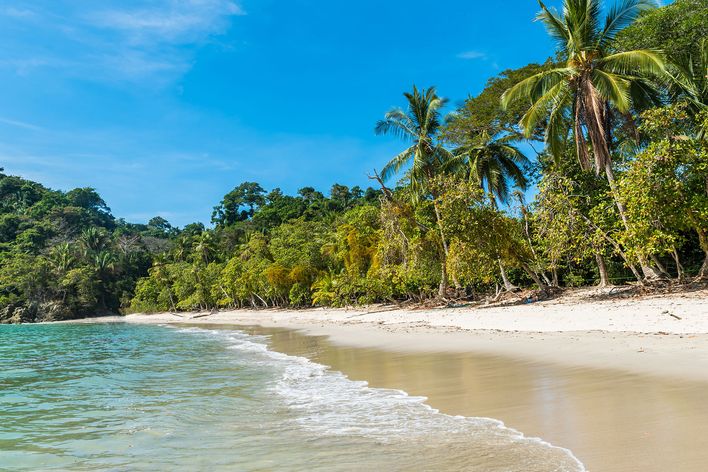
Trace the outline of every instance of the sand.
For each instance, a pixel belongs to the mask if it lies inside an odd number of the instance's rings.
[[[467,308],[407,309],[383,306],[348,309],[268,310],[244,310],[201,313],[134,315],[116,318],[127,322],[254,325],[299,329],[310,334],[327,335],[332,342],[350,346],[384,348],[397,351],[440,352],[477,352],[565,365],[617,369],[630,372],[691,380],[708,381],[708,290],[675,294],[625,298],[618,289],[583,289],[572,291],[558,299],[511,306],[487,306]]]
[[[345,373],[353,380],[366,380],[371,386],[401,389],[412,395],[426,396],[428,404],[447,414],[495,418],[531,437],[539,437],[553,444],[568,448],[592,471],[615,472],[664,472],[668,471],[703,472],[708,461],[708,383],[626,373],[618,370],[566,367],[529,360],[465,352],[411,352],[374,348],[352,347],[332,343],[327,336],[312,336],[281,328],[251,328],[253,333],[270,335],[271,349],[307,357]]]

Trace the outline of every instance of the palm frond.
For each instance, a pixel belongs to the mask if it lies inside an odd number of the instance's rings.
[[[591,78],[593,84],[602,98],[609,101],[622,113],[629,111],[631,105],[629,89],[630,85],[630,81],[623,78],[617,75],[605,72],[600,69],[596,69],[592,71]]]
[[[557,40],[561,45],[568,42],[571,38],[571,35],[565,23],[561,19],[556,11],[548,9],[544,3],[540,0],[539,3],[541,10],[536,17],[536,21],[542,22],[550,36]]]
[[[501,98],[501,104],[503,108],[506,108],[512,103],[519,101],[535,102],[542,96],[559,83],[571,77],[574,72],[573,68],[563,67],[565,68],[557,68],[538,73],[523,80],[504,92]]]
[[[411,140],[415,138],[416,134],[415,130],[410,127],[408,123],[396,118],[391,118],[387,116],[387,118],[377,122],[374,130],[376,135],[392,135],[404,140]]]
[[[642,13],[657,6],[656,2],[651,0],[624,0],[615,4],[609,11],[606,17],[605,25],[599,36],[597,46],[601,48],[607,47],[615,38],[618,32],[625,28],[634,22],[638,17]]]
[[[605,71],[620,75],[631,76],[660,76],[666,73],[666,69],[661,52],[650,50],[633,50],[609,55],[604,57],[597,62],[596,69],[601,69]]]
[[[535,101],[521,119],[519,123],[524,133],[527,138],[531,136],[539,123],[544,117],[548,115],[549,110],[567,91],[567,83],[563,82],[559,82],[545,94]]]
[[[526,190],[528,186],[528,180],[523,170],[514,160],[507,157],[505,157],[499,160],[499,164],[503,172],[504,178],[513,182],[515,187],[521,190]]]
[[[408,148],[391,159],[384,167],[381,172],[381,178],[385,181],[389,179],[400,172],[415,154],[416,147],[415,145]]]
[[[546,127],[545,138],[546,145],[550,151],[552,156],[556,159],[560,157],[564,149],[568,138],[569,128],[569,120],[567,115],[568,103],[571,94],[567,93],[565,97],[559,97],[559,101],[555,105],[550,113]]]

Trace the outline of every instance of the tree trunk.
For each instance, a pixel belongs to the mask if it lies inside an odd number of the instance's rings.
[[[555,287],[559,287],[559,280],[558,271],[556,267],[553,267],[552,272],[552,285]]]
[[[535,272],[525,263],[521,263],[522,267],[537,285],[541,291],[545,292],[547,287],[546,286],[541,280]]]
[[[697,276],[697,279],[708,279],[708,234],[701,227],[696,227],[695,229],[698,235],[700,245],[705,255],[704,261],[700,270]]]
[[[446,264],[449,254],[449,248],[445,236],[443,228],[442,220],[438,206],[434,198],[433,205],[436,217],[437,224],[442,242],[443,250],[443,259],[441,263],[442,268],[441,273],[442,278],[440,288],[440,296],[444,297],[448,285]],[[453,282],[456,289],[460,289],[461,286],[456,276],[453,273]]]
[[[665,267],[661,262],[656,255],[651,255],[651,259],[654,263],[659,271],[659,272],[663,278],[670,279],[671,277]]]
[[[599,287],[603,288],[611,285],[609,279],[606,264],[604,258],[601,254],[597,253],[596,252],[595,256],[599,271],[600,279]]]
[[[700,279],[708,279],[708,252],[706,252],[705,255],[704,261],[698,274],[697,278]]]
[[[674,259],[676,265],[677,271],[677,276],[678,280],[683,280],[684,278],[685,272],[684,274],[684,269],[680,261],[679,255],[675,248],[672,251],[672,255]]]
[[[498,259],[498,263],[503,281],[506,291],[511,292],[518,289],[518,287],[514,285],[510,282],[508,278],[504,267],[502,263],[501,259]]]
[[[612,194],[620,215],[620,217],[626,230],[629,230],[629,223],[626,214],[626,209],[624,205],[620,200],[611,162],[609,159],[605,163],[605,171]],[[645,258],[641,257],[639,261],[644,278],[648,280],[655,280],[660,278],[654,269],[650,266]]]
[[[444,261],[441,265],[441,278],[439,288],[439,292],[438,294],[441,299],[445,298],[447,294],[448,283],[447,282],[447,274],[446,265]]]
[[[626,255],[622,250],[618,242],[616,241],[608,235],[591,220],[581,213],[578,215],[585,220],[584,221],[597,231],[599,231],[602,236],[606,241],[612,245],[615,250],[622,258],[627,266],[632,272],[639,283],[642,283],[642,277],[639,273],[634,265],[629,260]]]
[[[170,309],[172,312],[176,312],[176,304],[175,304],[171,288],[168,288],[169,293],[170,305]]]

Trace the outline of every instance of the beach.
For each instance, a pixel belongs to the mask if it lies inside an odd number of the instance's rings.
[[[704,470],[708,457],[706,436],[708,419],[708,293],[704,291],[638,297],[612,294],[609,290],[584,289],[553,300],[507,306],[413,309],[379,306],[359,309],[245,310],[223,312],[140,315],[103,319],[133,323],[184,324],[225,329],[248,326],[251,333],[270,335],[272,350],[308,357],[374,387],[394,388],[427,398],[430,405],[446,414],[496,418],[525,434],[571,450],[591,470],[616,471]]]
[[[345,309],[265,310],[240,310],[209,313],[165,313],[146,315],[134,314],[123,317],[105,318],[138,323],[167,323],[255,325],[296,329],[315,335],[327,335],[332,342],[348,346],[371,347],[421,352],[464,352],[469,351],[529,359],[571,366],[620,369],[631,372],[694,380],[708,381],[708,290],[648,296],[613,295],[613,289],[577,289],[556,299],[512,305],[424,309],[402,309],[392,306],[381,306]]]

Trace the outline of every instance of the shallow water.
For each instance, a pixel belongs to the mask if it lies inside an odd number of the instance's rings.
[[[581,471],[583,467],[571,452],[536,439],[530,439],[490,418],[445,415],[425,404],[423,397],[413,397],[400,390],[370,387],[300,356],[278,353],[268,348],[269,337],[232,329],[180,328],[113,324],[0,326],[0,467],[9,470],[255,470],[322,471],[354,470],[509,471]]]
[[[669,471],[702,472],[708,470],[708,383],[683,379],[632,374],[618,369],[596,369],[555,365],[526,359],[494,356],[471,352],[412,352],[403,350],[351,347],[332,343],[324,336],[307,336],[291,330],[249,327],[248,333],[269,334],[271,348],[294,355],[304,356],[343,372],[351,379],[365,379],[374,387],[403,389],[412,395],[428,396],[426,403],[446,414],[494,417],[530,436],[538,436],[555,445],[569,448],[592,472],[665,472]]]

